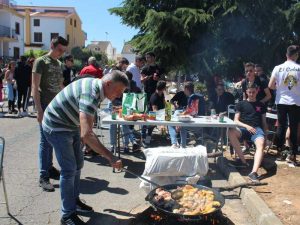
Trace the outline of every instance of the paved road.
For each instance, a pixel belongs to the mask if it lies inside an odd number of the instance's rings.
[[[60,201],[58,181],[52,181],[55,185],[56,189],[54,193],[47,193],[42,191],[38,184],[38,159],[37,155],[39,131],[35,118],[30,118],[0,118],[0,136],[5,137],[6,141],[5,158],[4,169],[11,213],[14,218],[7,217],[4,205],[0,205],[0,225],[29,224],[39,225],[50,224],[59,224],[60,214]],[[119,173],[112,173],[112,169],[107,165],[106,161],[97,156],[86,160],[82,173],[81,186],[81,197],[95,209],[95,213],[81,217],[90,224],[112,225],[117,224],[126,225],[130,223],[131,212],[136,212],[138,208],[146,207],[144,199],[145,193],[139,187],[139,180],[129,174]],[[234,224],[243,225],[250,225],[254,224],[242,204],[234,192],[224,193],[228,195],[223,212],[232,220]],[[140,153],[139,155],[126,156],[124,160],[124,164],[129,166],[129,168],[141,174],[145,165]],[[213,170],[210,174],[212,180],[213,186],[225,186],[227,183],[217,170],[216,172],[213,164],[212,166]],[[104,142],[108,143],[108,136],[106,130]],[[0,188],[0,200],[4,199]]]

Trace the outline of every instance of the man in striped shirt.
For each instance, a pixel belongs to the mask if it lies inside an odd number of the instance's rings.
[[[44,134],[49,142],[54,148],[58,162],[61,168],[60,186],[62,203],[62,216],[61,225],[70,224],[86,224],[76,215],[76,209],[82,211],[93,211],[93,209],[80,201],[79,196],[79,190],[80,172],[83,165],[83,154],[80,148],[80,140],[82,139],[84,143],[89,145],[92,149],[100,154],[110,162],[111,166],[117,169],[122,169],[122,162],[112,155],[113,154],[101,144],[93,130],[94,115],[100,102],[106,98],[112,101],[116,98],[120,97],[129,83],[126,75],[119,71],[114,71],[110,74],[107,74],[103,79],[85,78],[80,79],[72,83],[62,90],[51,102],[45,111],[42,123]]]

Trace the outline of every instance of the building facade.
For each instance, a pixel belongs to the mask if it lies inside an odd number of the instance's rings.
[[[37,49],[50,50],[50,45],[51,39],[56,36],[61,36],[65,38],[69,41],[69,45],[66,51],[70,53],[72,48],[77,47],[85,47],[86,33],[82,29],[82,22],[76,11],[74,7],[57,7],[35,6],[16,6],[16,11],[22,14],[25,18],[25,51],[32,49]]]
[[[133,48],[130,44],[125,42],[123,48],[121,52],[121,56],[127,58],[130,63],[135,62],[136,53],[135,53]]]
[[[113,47],[110,41],[91,41],[91,42],[88,46],[87,44],[87,48],[91,50],[92,51],[101,53],[99,52],[101,52],[106,54],[109,60],[116,60],[116,48]]]
[[[12,1],[8,0],[0,0],[0,57],[9,58],[13,58],[18,59],[20,55],[24,54],[24,16],[15,10],[15,6]]]

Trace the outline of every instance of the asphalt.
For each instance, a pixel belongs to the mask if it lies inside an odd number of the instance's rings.
[[[39,131],[37,123],[35,118],[26,117],[22,118],[16,118],[13,116],[10,118],[0,118],[0,135],[6,139],[6,143],[4,163],[4,173],[5,177],[11,216],[7,215],[5,205],[0,205],[0,225],[29,224],[39,225],[50,224],[59,224],[60,216],[60,203],[59,182],[54,179],[55,192],[49,193],[42,191],[38,184],[38,153]],[[81,216],[87,224],[112,225],[125,225],[130,224],[131,219],[138,213],[149,206],[144,199],[146,195],[139,187],[140,180],[127,173],[113,173],[106,161],[98,156],[89,158],[86,158],[81,178],[81,198],[94,208],[95,212]],[[226,203],[222,211],[230,220],[232,224],[245,225],[251,225],[256,224],[246,209],[245,203],[241,201],[238,190],[228,192],[224,192]],[[229,185],[226,179],[218,169],[213,161],[211,161],[209,175],[201,181],[207,184],[211,182],[213,187],[220,187]],[[142,153],[137,153],[139,154],[122,156],[125,165],[130,169],[140,174],[142,173],[145,161]],[[105,130],[101,139],[108,147],[108,132]],[[0,187],[0,201],[4,200],[3,199],[2,189]],[[54,163],[57,167],[57,163],[54,156]]]

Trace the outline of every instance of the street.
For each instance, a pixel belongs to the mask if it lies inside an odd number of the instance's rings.
[[[55,192],[50,193],[44,192],[38,185],[38,152],[39,132],[38,125],[35,118],[26,117],[22,118],[0,118],[0,135],[6,139],[6,144],[4,162],[4,173],[6,180],[10,210],[13,217],[8,217],[6,213],[5,205],[0,205],[0,224],[6,225],[23,224],[32,224],[36,225],[53,224],[59,224],[60,216],[60,205],[59,182],[54,179],[55,188]],[[144,199],[146,195],[139,187],[139,180],[131,175],[123,173],[112,173],[112,168],[108,166],[107,162],[98,156],[87,158],[81,176],[81,198],[94,208],[95,212],[89,215],[82,215],[83,220],[91,224],[99,224],[103,225],[116,224],[129,224],[132,217],[138,212],[148,207]],[[222,193],[229,196],[226,199],[226,203],[222,211],[235,224],[242,225],[250,225],[254,224],[237,195],[238,192]],[[123,161],[125,165],[132,170],[140,174],[143,172],[144,164],[142,153],[132,155],[127,155]],[[210,178],[214,187],[226,186],[228,184],[216,169],[214,164],[211,164]],[[108,147],[108,133],[106,129],[104,132],[104,142]],[[3,192],[0,188],[0,199],[3,200]],[[55,158],[53,163],[58,167]]]

